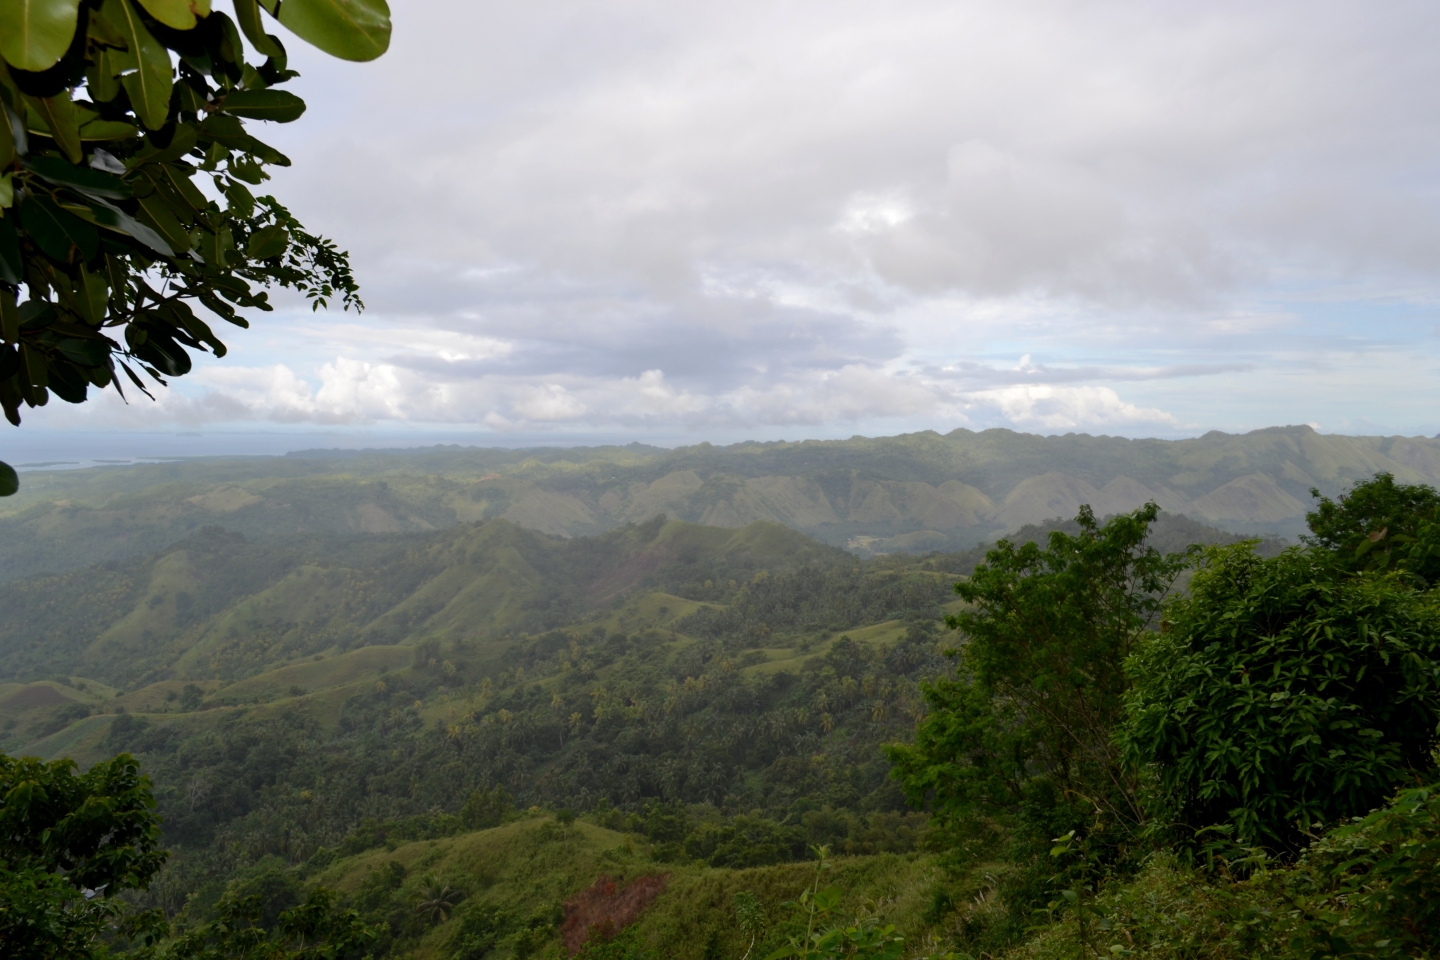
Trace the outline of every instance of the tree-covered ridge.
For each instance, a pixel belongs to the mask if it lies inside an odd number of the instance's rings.
[[[79,736],[96,755],[131,749],[154,777],[172,862],[145,901],[200,921],[217,916],[226,881],[273,859],[310,869],[410,839],[442,838],[496,822],[529,805],[597,811],[611,827],[633,830],[660,863],[753,867],[805,859],[816,842],[850,855],[919,851],[926,834],[924,817],[909,811],[888,776],[880,744],[905,733],[920,708],[919,681],[947,669],[933,619],[893,620],[909,610],[937,616],[954,576],[938,575],[938,557],[905,567],[897,560],[867,566],[775,527],[726,532],[658,522],[587,542],[561,541],[493,522],[480,530],[504,531],[508,563],[524,555],[557,582],[584,571],[572,595],[597,582],[605,587],[588,623],[491,639],[474,635],[409,635],[412,646],[339,649],[231,685],[167,680],[97,699],[88,718],[48,707],[50,719],[71,723],[46,742]],[[783,622],[768,611],[792,588],[832,596],[858,587],[850,637],[829,623]],[[777,622],[762,636],[712,630],[705,636],[673,630],[702,607],[760,610]],[[405,658],[312,692],[285,681],[299,674],[392,648]],[[273,555],[217,533],[209,549],[260,570]],[[403,913],[381,942],[403,944],[416,928]],[[51,690],[99,683],[69,676],[22,688]],[[457,534],[446,531],[438,555],[453,558]],[[413,536],[385,547],[417,555]],[[384,891],[370,908],[391,910]]]
[[[0,587],[0,676],[24,680],[58,673],[105,679],[111,686],[173,678],[233,680],[304,657],[368,646],[412,642],[422,637],[487,639],[557,627],[604,608],[643,586],[701,599],[724,600],[762,571],[781,573],[806,565],[851,566],[855,560],[779,526],[760,523],[738,530],[700,527],[658,518],[596,537],[563,540],[497,520],[427,534],[299,537],[256,543],[218,528],[206,528],[177,546],[133,564],[115,564]]]
[[[295,533],[421,532],[494,517],[563,537],[591,535],[658,515],[731,528],[766,519],[862,555],[966,549],[1031,523],[1072,518],[1083,503],[1103,517],[1155,500],[1165,511],[1245,535],[1302,534],[1312,486],[1333,497],[1353,481],[1384,468],[1406,483],[1440,481],[1440,443],[1429,439],[1324,436],[1298,426],[1169,442],[1088,436],[1038,437],[1001,430],[846,440],[663,449],[640,446],[510,450],[445,447],[408,451],[319,451],[284,457],[229,458],[90,470],[27,473],[26,488],[5,505],[0,525],[0,578],[12,579],[145,555],[178,542],[207,525],[219,525],[255,541]]]

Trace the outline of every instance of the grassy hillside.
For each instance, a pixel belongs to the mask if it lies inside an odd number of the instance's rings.
[[[596,534],[661,514],[699,524],[738,528],[759,520],[775,523],[865,555],[897,551],[956,550],[1034,522],[1072,517],[1083,502],[1101,515],[1128,510],[1152,498],[1164,508],[1237,533],[1293,535],[1300,530],[1312,486],[1334,496],[1352,482],[1384,469],[1406,482],[1440,481],[1440,439],[1322,435],[1303,425],[1171,442],[1077,435],[1042,437],[1003,430],[930,432],[888,438],[686,447],[668,451],[644,446],[517,450],[442,447],[408,451],[317,451],[283,457],[224,458],[67,472],[26,472],[21,494],[0,505],[0,578],[13,579],[146,555],[215,525],[256,540],[296,535],[424,532],[495,517],[543,533],[572,537]]]
[[[655,849],[643,835],[609,829],[583,819],[564,829],[552,815],[536,813],[500,827],[437,840],[409,842],[340,859],[305,878],[366,902],[383,899],[373,894],[379,877],[398,884],[382,896],[387,903],[408,906],[420,897],[428,876],[453,886],[465,894],[460,906],[448,920],[430,925],[414,923],[397,937],[396,945],[418,960],[450,960],[469,931],[485,925],[497,956],[503,956],[526,939],[526,924],[539,917],[544,935],[533,937],[535,957],[565,957],[564,942],[552,928],[565,903],[603,876],[621,886],[643,875],[663,878],[664,890],[640,916],[630,936],[649,956],[689,960],[743,956],[748,945],[735,920],[735,895],[747,893],[759,899],[768,924],[752,953],[762,957],[783,944],[783,935],[794,930],[793,911],[786,908],[813,879],[813,863],[732,869],[655,860]],[[843,857],[833,860],[825,881],[845,890],[848,911],[867,911],[907,931],[917,947],[943,931],[943,924],[955,918],[934,915],[937,895],[953,902],[970,903],[992,883],[998,863],[976,863],[959,870],[943,868],[934,854],[914,853]]]
[[[560,539],[496,519],[425,534],[293,537],[256,543],[211,526],[166,550],[124,565],[116,563],[0,587],[0,676],[96,675],[123,685],[166,679],[237,679],[311,657],[430,638],[439,641],[490,641],[508,634],[552,628],[602,610],[642,585],[696,588],[718,600],[761,571],[783,572],[805,565],[851,564],[850,557],[777,525],[758,522],[740,529],[708,528],[659,518],[592,538]]]

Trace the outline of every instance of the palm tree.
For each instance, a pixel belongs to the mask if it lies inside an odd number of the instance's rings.
[[[420,898],[414,909],[432,923],[445,922],[462,896],[461,892],[437,880],[432,873],[421,878]]]

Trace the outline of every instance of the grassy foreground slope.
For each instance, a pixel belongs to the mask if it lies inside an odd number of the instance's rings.
[[[1332,496],[1356,480],[1384,470],[1406,483],[1440,481],[1440,439],[1322,435],[1303,425],[1172,441],[1077,435],[1042,437],[1005,430],[928,432],[886,438],[693,446],[667,450],[644,446],[510,450],[444,447],[407,451],[315,451],[283,457],[221,458],[132,467],[26,473],[21,493],[0,506],[0,579],[16,579],[159,551],[212,524],[256,540],[295,535],[422,532],[492,518],[567,538],[594,534],[661,514],[709,526],[740,527],[762,519],[863,554],[961,549],[1024,525],[1073,515],[1083,502],[1102,515],[1129,510],[1152,498],[1166,510],[1235,532],[1294,534],[1300,530],[1312,486]]]
[[[451,960],[470,930],[485,929],[495,958],[532,950],[535,957],[567,956],[556,928],[565,903],[604,876],[621,886],[642,876],[663,878],[665,889],[640,916],[631,935],[649,956],[691,960],[742,956],[748,947],[735,918],[735,895],[748,892],[762,903],[768,924],[752,955],[763,956],[783,943],[782,934],[793,931],[793,912],[786,908],[814,878],[813,862],[740,869],[711,868],[703,864],[656,862],[643,837],[581,820],[564,829],[550,814],[535,814],[500,827],[436,840],[405,843],[343,858],[305,879],[340,891],[359,903],[406,907],[424,896],[425,886],[438,880],[465,895],[450,919],[433,924],[413,923],[389,945],[392,950],[420,960]],[[941,869],[934,854],[915,853],[844,857],[832,861],[824,882],[844,889],[847,910],[871,913],[910,932],[917,947],[957,918],[934,912],[936,899],[972,904],[992,883],[998,864],[979,864],[960,872]]]

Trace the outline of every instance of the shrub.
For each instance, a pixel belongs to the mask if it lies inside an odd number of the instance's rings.
[[[1374,808],[1399,785],[1417,782],[1429,766],[1440,709],[1440,611],[1432,598],[1399,573],[1346,573],[1321,551],[1293,549],[1273,559],[1260,559],[1245,545],[1209,548],[1188,596],[1170,607],[1170,630],[1144,643],[1128,665],[1135,684],[1129,700],[1129,719],[1119,739],[1135,761],[1156,765],[1166,810],[1192,840],[1202,828],[1221,826],[1240,844],[1262,844],[1294,853],[1315,827]]]

